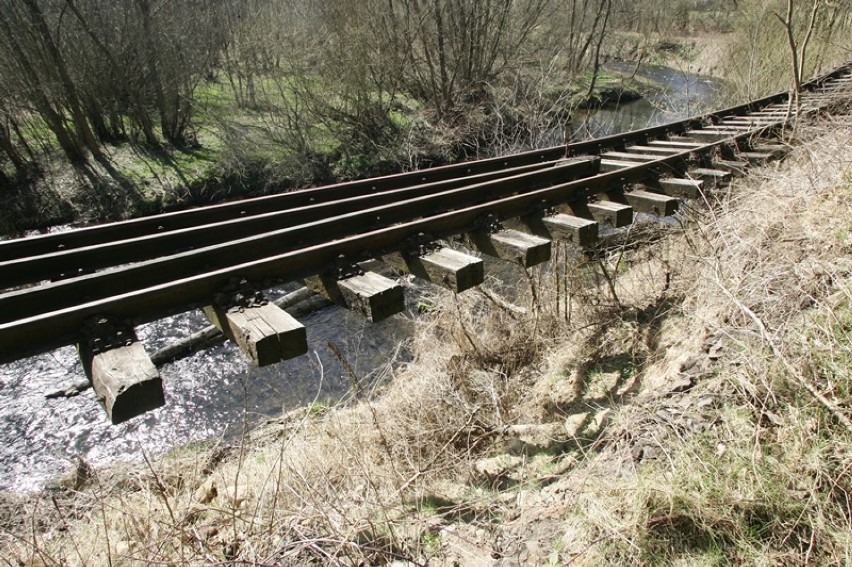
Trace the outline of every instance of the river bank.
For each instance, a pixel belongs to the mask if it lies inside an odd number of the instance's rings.
[[[92,468],[82,463],[48,494],[5,497],[2,518],[3,555],[25,564],[243,561],[267,564],[455,564],[462,565],[621,564],[842,563],[852,558],[847,496],[852,489],[849,370],[852,365],[852,247],[852,128],[844,121],[803,126],[786,161],[758,168],[731,187],[685,209],[683,225],[650,225],[635,231],[647,244],[612,249],[589,261],[562,249],[554,263],[531,272],[516,291],[491,287],[484,293],[436,297],[429,314],[416,320],[410,361],[391,369],[392,377],[363,399],[356,395],[334,407],[314,403],[275,418],[233,444],[197,443],[136,466]]]

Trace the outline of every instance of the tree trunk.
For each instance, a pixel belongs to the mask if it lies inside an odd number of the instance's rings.
[[[35,0],[23,0],[28,9],[32,23],[40,36],[60,79],[71,115],[77,132],[83,143],[96,158],[101,158],[102,154],[98,143],[87,120],[75,86],[68,73],[67,68],[59,50],[50,33],[46,21]]]
[[[84,31],[104,56],[114,73],[122,78],[121,90],[127,97],[130,103],[129,113],[132,120],[142,131],[146,143],[153,146],[159,144],[153,129],[153,124],[145,106],[139,98],[138,93],[129,87],[130,79],[124,66],[118,64],[112,52],[93,31],[77,8],[74,0],[66,0],[66,4],[78,21]],[[121,122],[111,118],[113,132],[117,132],[117,126]],[[123,125],[120,130],[123,134]]]
[[[141,12],[144,37],[143,41],[151,82],[153,87],[158,108],[160,114],[161,132],[166,139],[174,143],[183,143],[182,131],[178,117],[179,109],[179,104],[175,104],[177,98],[176,87],[170,84],[168,94],[165,90],[158,64],[158,54],[153,40],[154,32],[152,28],[150,12],[150,0],[136,0]]]
[[[34,106],[54,135],[63,151],[70,161],[78,162],[87,160],[85,150],[78,137],[67,130],[64,116],[53,107],[45,92],[43,85],[33,66],[13,32],[9,21],[4,13],[0,11],[0,29],[7,37],[16,62],[21,68],[23,79],[29,86],[29,95]]]
[[[11,139],[10,132],[5,123],[0,122],[0,148],[7,156],[12,163],[18,175],[25,175],[28,169],[28,163],[15,146]]]

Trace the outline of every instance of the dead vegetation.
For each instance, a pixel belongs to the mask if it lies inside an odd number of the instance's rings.
[[[287,414],[247,436],[239,447],[197,445],[129,469],[76,470],[60,489],[39,496],[7,498],[0,515],[1,555],[8,565],[92,565],[169,564],[336,565],[725,564],[840,564],[850,562],[852,438],[849,383],[852,360],[852,129],[847,122],[803,127],[787,160],[753,170],[753,176],[686,208],[683,225],[660,227],[653,246],[615,247],[581,258],[562,247],[547,268],[521,273],[515,287],[491,280],[480,291],[436,297],[414,340],[415,359],[394,372],[393,380],[364,400],[333,408],[312,406]]]

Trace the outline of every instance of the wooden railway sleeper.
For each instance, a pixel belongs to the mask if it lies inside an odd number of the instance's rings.
[[[203,307],[203,311],[212,324],[220,330],[222,334],[238,346],[245,356],[259,366],[266,366],[307,353],[307,340],[305,327],[285,311],[267,300],[262,291],[244,279],[232,278],[228,285],[216,295],[213,303]]]
[[[585,249],[595,245],[598,238],[599,226],[588,209],[586,196],[568,203],[552,204],[542,202],[537,210],[514,219],[509,219],[505,224],[510,228],[517,228],[521,230],[551,241],[561,241]]]
[[[337,304],[360,313],[372,322],[377,322],[403,311],[405,306],[403,289],[397,282],[374,272],[365,271],[345,257],[339,257],[333,267],[323,273],[305,278],[305,286]]]
[[[417,277],[459,293],[481,284],[484,280],[484,263],[481,259],[447,247],[441,242],[426,234],[420,232],[416,237],[410,238],[408,243],[401,250],[380,253],[381,261],[396,270],[409,273]]]
[[[551,241],[516,229],[506,228],[496,215],[489,214],[482,217],[475,223],[477,227],[465,235],[465,240],[481,252],[490,256],[511,262],[516,262],[525,267],[531,267],[548,261],[551,257]]]
[[[98,399],[103,406],[113,424],[118,424],[164,405],[165,401],[161,376],[129,323],[112,318],[100,316],[87,321],[83,333],[84,339],[76,346],[84,371],[91,383]]]

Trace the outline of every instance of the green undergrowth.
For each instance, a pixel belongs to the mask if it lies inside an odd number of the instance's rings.
[[[102,222],[300,187],[313,186],[466,159],[470,150],[487,144],[486,152],[500,151],[506,136],[519,143],[538,129],[550,127],[577,106],[601,106],[633,99],[656,89],[652,83],[603,71],[597,79],[591,96],[587,96],[592,76],[588,72],[575,78],[537,76],[535,71],[523,81],[544,81],[543,94],[530,104],[538,105],[534,111],[524,106],[512,107],[516,86],[494,86],[490,112],[470,112],[465,127],[436,124],[426,108],[414,99],[400,93],[378,105],[376,92],[371,97],[380,115],[371,115],[372,110],[354,108],[334,94],[335,85],[324,87],[330,92],[320,103],[328,106],[323,116],[313,116],[295,96],[287,77],[258,77],[254,102],[239,104],[224,75],[201,82],[194,93],[195,106],[190,142],[180,148],[165,144],[155,149],[131,140],[104,145],[105,160],[73,166],[54,156],[32,179],[24,180],[2,195],[3,207],[0,229],[7,234],[72,222]],[[512,120],[513,132],[501,132],[490,121]],[[358,128],[372,131],[365,139]]]

